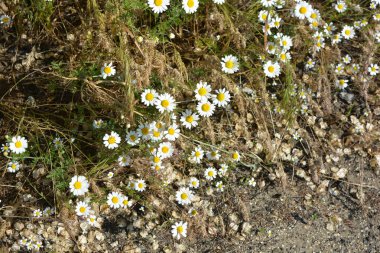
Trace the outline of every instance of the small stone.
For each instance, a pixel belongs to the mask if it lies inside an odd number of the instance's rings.
[[[20,231],[24,229],[25,225],[24,224],[20,222],[16,222],[14,225],[14,227],[16,231]]]
[[[328,223],[326,227],[326,229],[330,231],[334,231],[335,229],[333,224],[332,223]]]
[[[104,234],[98,231],[96,231],[95,234],[95,238],[99,241],[104,241],[105,237]]]
[[[87,244],[87,239],[85,235],[80,235],[78,238],[78,243],[83,245],[86,244]]]

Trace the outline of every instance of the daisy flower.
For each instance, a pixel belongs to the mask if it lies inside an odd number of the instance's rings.
[[[146,184],[144,180],[140,179],[138,179],[134,184],[134,188],[136,191],[143,192],[146,188]]]
[[[254,187],[256,186],[256,183],[255,178],[252,177],[248,182],[248,185]]]
[[[163,169],[164,168],[161,163],[154,163],[156,164],[152,164],[151,168],[156,171],[159,171]]]
[[[150,134],[151,130],[151,125],[146,123],[147,124],[140,124],[137,131],[138,135],[143,139],[141,140],[150,140],[151,136]]]
[[[380,13],[377,13],[373,15],[373,19],[376,21],[380,21]]]
[[[176,125],[175,123],[168,127],[168,128],[165,133],[165,138],[169,140],[169,141],[173,141],[178,138],[180,133],[180,129],[178,128],[177,123]]]
[[[222,89],[216,90],[216,94],[213,97],[213,104],[217,105],[215,106],[223,107],[227,106],[230,101],[230,97],[231,97],[230,93],[224,88]]]
[[[188,188],[182,187],[176,193],[176,200],[179,204],[183,205],[187,205],[191,203],[193,196],[193,195],[192,191]]]
[[[266,21],[267,19],[269,24],[271,22],[269,22],[271,19],[269,12],[266,10],[261,10],[259,13],[258,17],[260,22],[262,23],[266,23]]]
[[[197,0],[182,0],[182,4],[183,8],[184,9],[186,13],[191,14],[196,12],[199,6],[199,1]]]
[[[282,19],[281,18],[277,16],[278,17],[276,17],[271,20],[270,27],[273,27],[278,29],[280,27]]]
[[[379,66],[376,64],[372,64],[368,67],[368,71],[371,76],[376,76],[379,72]]]
[[[224,185],[222,181],[218,181],[216,184],[217,191],[219,192],[223,192],[224,190]]]
[[[76,175],[72,177],[72,178],[69,185],[70,190],[73,194],[75,196],[79,196],[83,195],[88,192],[89,184],[87,180],[84,176],[78,176]]]
[[[196,147],[194,151],[192,151],[190,159],[195,163],[200,163],[204,155],[204,152],[201,147]]]
[[[19,162],[15,161],[10,162],[8,164],[7,171],[13,173],[17,172],[20,168],[20,166]]]
[[[129,166],[131,161],[130,157],[124,154],[120,156],[119,156],[118,160],[119,164],[119,166],[124,167]]]
[[[93,123],[93,127],[94,129],[98,129],[102,127],[104,123],[102,119],[97,119],[99,120],[94,120]]]
[[[343,74],[345,69],[343,64],[340,63],[336,65],[335,69],[335,73],[339,75]]]
[[[9,144],[7,143],[3,144],[2,143],[1,150],[3,152],[7,152],[9,149]]]
[[[340,90],[341,88],[341,90],[346,88],[348,85],[348,80],[342,79],[340,79],[336,81],[336,85]]]
[[[90,209],[87,203],[83,201],[78,201],[80,202],[77,202],[76,208],[76,212],[78,216],[83,216],[87,217],[89,215],[90,211]]]
[[[200,81],[201,82],[197,83],[195,91],[194,89],[195,94],[195,98],[199,101],[203,101],[208,100],[208,98],[212,95],[210,94],[211,90],[211,86],[206,82]]]
[[[53,140],[53,145],[54,143],[55,148],[58,148],[62,146],[63,144],[63,142],[61,138],[58,137]]]
[[[133,146],[137,145],[139,143],[140,139],[137,132],[135,131],[129,131],[126,136],[126,142],[129,144]]]
[[[10,16],[3,14],[5,15],[1,15],[0,18],[0,24],[5,26],[9,26],[11,24],[11,20]]]
[[[292,39],[288,36],[284,35],[286,36],[282,36],[280,40],[280,44],[283,48],[283,49],[287,51],[291,48],[293,44],[292,43]]]
[[[211,0],[216,4],[223,4],[225,1],[226,0]]]
[[[239,65],[237,57],[236,57],[232,55],[227,55],[223,57],[221,63],[223,73],[224,72],[228,74],[232,74],[238,71],[239,69]]]
[[[240,154],[236,151],[232,153],[231,157],[235,162],[236,160],[236,162],[240,160]]]
[[[153,125],[151,125],[151,140],[155,142],[162,140],[162,137],[163,139],[165,132],[157,128]]]
[[[341,33],[342,36],[346,39],[350,39],[354,37],[355,35],[355,31],[353,27],[345,25],[343,28],[342,32]]]
[[[50,207],[46,207],[43,211],[43,215],[46,216],[50,216],[54,214],[55,214],[55,210],[54,209]]]
[[[122,203],[123,195],[117,192],[112,192],[108,194],[107,199],[107,204],[112,208],[116,208],[114,209],[121,207]]]
[[[312,12],[312,6],[306,2],[302,1],[299,1],[295,7],[294,13],[297,18],[302,19],[309,18]]]
[[[170,94],[166,93],[165,94],[159,95],[156,101],[155,102],[156,108],[162,113],[166,111],[169,112],[173,111],[175,108],[175,101],[174,99]]]
[[[161,153],[157,152],[155,152],[151,158],[149,159],[151,159],[151,163],[152,165],[161,164],[163,158]]]
[[[292,58],[289,52],[285,51],[283,51],[279,54],[279,58],[281,62],[287,62]]]
[[[221,167],[218,171],[218,175],[222,177],[224,177],[226,174],[228,169],[228,165],[226,164],[221,164]]]
[[[210,181],[211,181],[216,178],[217,174],[217,173],[216,169],[212,167],[208,167],[205,171],[204,174],[205,178]]]
[[[33,211],[33,216],[35,217],[39,217],[37,218],[42,217],[42,211],[39,209],[37,209]]]
[[[351,63],[352,57],[351,59],[350,55],[347,54],[347,55],[342,58],[344,59],[342,59],[345,64],[347,64]]]
[[[194,188],[195,189],[199,188],[199,184],[200,184],[198,179],[194,177],[191,177],[190,179],[189,186],[190,188]]]
[[[26,138],[19,136],[14,136],[11,140],[10,144],[9,145],[10,150],[16,154],[20,154],[26,151],[27,146],[28,148],[28,143],[26,139]]]
[[[148,0],[148,4],[150,8],[151,8],[153,12],[158,14],[163,12],[167,10],[170,3],[170,0]]]
[[[199,117],[197,113],[193,113],[190,109],[188,109],[183,113],[182,114],[180,120],[184,126],[188,129],[190,129],[197,126],[198,124]]]
[[[158,148],[158,152],[161,156],[162,158],[166,158],[170,157],[173,153],[174,149],[172,146],[173,145],[169,142],[163,142],[162,144],[161,142]]]
[[[338,1],[334,6],[336,11],[340,13],[343,13],[347,8],[347,6],[345,2],[343,1]]]
[[[91,214],[87,219],[88,224],[94,227],[99,227],[99,223],[97,221],[97,217],[95,215]]]
[[[108,77],[115,75],[116,71],[115,67],[112,65],[112,61],[110,64],[106,64],[105,62],[104,66],[101,69],[101,74],[104,80],[105,79]]]
[[[111,134],[105,134],[105,136],[103,138],[103,142],[106,147],[110,149],[112,149],[117,148],[121,140],[120,136],[115,132],[113,131],[111,131]]]
[[[328,23],[327,22],[324,26],[324,31],[326,35],[331,35],[332,31],[335,31],[336,29],[336,28],[332,22]]]
[[[178,240],[182,237],[186,237],[187,235],[187,222],[179,221],[181,222],[177,222],[173,225],[172,226],[172,231],[171,229],[172,235],[172,236]]]
[[[121,206],[124,208],[126,208],[131,207],[133,203],[132,202],[127,196],[122,196],[121,202]]]
[[[269,7],[274,6],[275,2],[275,0],[260,0],[261,4],[265,7]]]
[[[313,69],[315,65],[315,61],[312,60],[314,59],[308,58],[308,61],[307,59],[305,67],[307,70],[312,69]]]
[[[141,95],[141,100],[143,104],[147,106],[151,106],[154,105],[156,99],[158,95],[156,91],[153,89],[146,89]]]
[[[107,176],[109,179],[113,178],[114,174],[113,172],[109,172],[108,171]]]
[[[337,33],[339,34],[335,34],[332,38],[332,43],[333,45],[339,43],[341,40],[341,36],[342,38],[341,34]]]
[[[197,110],[200,115],[200,116],[205,117],[209,117],[213,115],[215,109],[215,105],[211,103],[208,101],[201,101],[203,102],[199,102],[197,106]]]
[[[218,150],[215,150],[207,152],[207,158],[210,160],[219,160],[220,156],[219,152]]]
[[[279,76],[280,74],[281,69],[279,64],[277,62],[267,61],[264,65],[263,67],[265,75],[270,78],[274,78]]]
[[[198,211],[196,209],[192,208],[190,210],[189,208],[188,215],[189,213],[191,217],[193,217],[197,215],[198,213]]]

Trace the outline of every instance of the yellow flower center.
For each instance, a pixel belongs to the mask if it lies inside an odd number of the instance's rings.
[[[11,166],[12,169],[15,170],[17,166],[17,165],[13,163]]]
[[[349,30],[345,30],[345,35],[349,36],[351,33],[351,31]]]
[[[262,14],[262,19],[265,21],[267,18],[267,14]]]
[[[306,15],[307,9],[307,8],[303,6],[299,9],[299,12],[304,15],[305,13]]]
[[[77,180],[74,184],[74,188],[78,190],[79,189],[81,189],[82,185],[82,183],[78,181]]]
[[[194,122],[192,121],[194,120],[192,115],[190,115],[186,117],[186,122],[190,123]]]
[[[108,143],[111,144],[115,144],[116,142],[116,138],[114,136],[110,136],[108,139]]]
[[[208,112],[209,111],[211,107],[210,104],[206,103],[207,104],[203,104],[201,108],[203,110],[201,111]]]
[[[90,220],[90,222],[93,222],[91,223],[95,222],[95,219],[91,217]]]
[[[149,128],[145,127],[141,130],[141,131],[143,135],[148,135],[149,133]]]
[[[156,155],[153,159],[154,164],[155,163],[159,163],[160,162],[160,158],[157,156]]]
[[[158,128],[161,129],[162,127],[162,123],[161,122],[157,122],[155,125],[157,129]]]
[[[80,213],[84,213],[86,210],[86,208],[82,206],[82,207],[79,208]]]
[[[207,89],[204,87],[202,87],[198,90],[198,94],[202,96],[205,96],[207,93]]]
[[[232,158],[235,160],[237,160],[239,158],[239,154],[235,152],[235,153],[232,154]]]
[[[283,52],[280,56],[281,60],[284,60],[282,61],[286,60],[286,54],[284,53]]]
[[[287,46],[287,44],[288,44],[286,40],[283,40],[282,43],[283,46]]]
[[[168,153],[169,151],[169,147],[165,146],[161,148],[161,151],[164,153]]]
[[[233,68],[234,66],[234,62],[232,60],[228,60],[227,62],[226,60],[225,66],[229,69]]]
[[[173,135],[175,134],[175,129],[173,128],[169,128],[168,130],[168,134]]]
[[[196,181],[192,181],[192,185],[195,186],[197,185],[197,182]]]
[[[337,6],[339,10],[343,9],[344,5],[342,4],[338,4],[338,6]]]
[[[196,151],[195,153],[195,157],[197,157],[197,158],[201,156],[201,152],[200,151]]]
[[[224,101],[225,99],[225,94],[223,93],[219,93],[217,96],[217,100],[220,101]]]
[[[154,0],[154,4],[157,6],[162,6],[163,2],[163,0]]]
[[[310,17],[313,19],[316,19],[317,18],[317,14],[316,13],[312,13]]]
[[[128,205],[129,201],[126,199],[123,200],[123,205],[126,205],[124,206]]]
[[[161,100],[161,106],[165,108],[167,108],[170,104],[171,103],[167,100],[163,100],[162,102]]]
[[[177,232],[181,234],[182,234],[184,230],[183,226],[178,226],[177,228]]]
[[[131,135],[130,138],[133,142],[134,141],[136,140],[136,136],[135,135]]]
[[[313,21],[312,24],[315,28],[316,27],[320,24],[316,21]]]
[[[182,193],[180,196],[182,200],[187,200],[188,199],[188,195],[186,193]]]
[[[194,7],[195,3],[194,4],[194,0],[188,0],[187,5],[190,9],[191,8]]]
[[[268,69],[269,72],[272,73],[275,71],[275,67],[273,66],[269,66]]]
[[[156,171],[159,171],[161,167],[158,165],[156,165],[155,168]]]
[[[146,100],[148,101],[152,101],[154,99],[154,95],[151,93],[147,93],[145,97]]]
[[[159,135],[162,134],[158,131],[153,131],[153,136],[157,138],[161,136]]]
[[[214,172],[213,171],[209,171],[208,174],[209,177],[213,177],[214,176]]]
[[[104,73],[106,74],[110,74],[112,70],[109,66],[106,66],[104,69]]]
[[[9,22],[11,20],[7,17],[4,17],[2,20],[4,24],[5,22],[5,24]]]
[[[17,148],[21,148],[22,146],[22,142],[20,141],[16,141],[15,144],[16,149]]]
[[[144,186],[144,184],[142,183],[138,183],[138,188],[142,189]]]
[[[117,204],[119,202],[119,198],[115,196],[114,197],[113,196],[111,200],[113,204]]]

